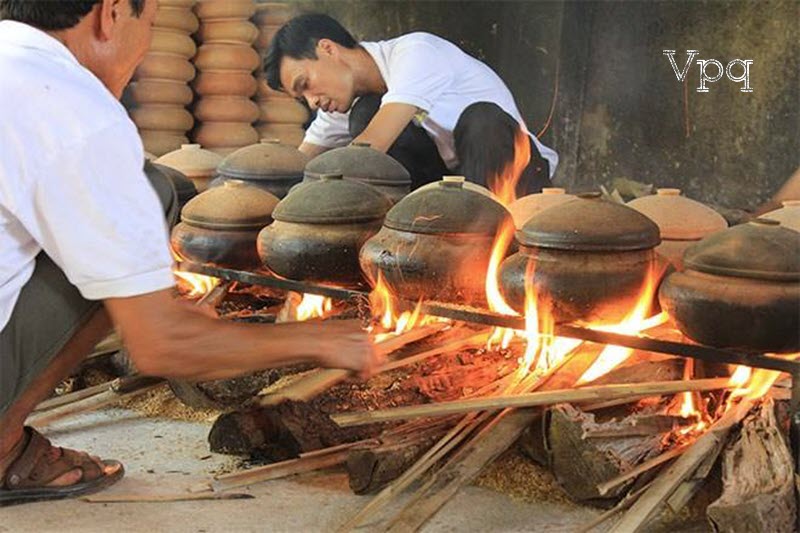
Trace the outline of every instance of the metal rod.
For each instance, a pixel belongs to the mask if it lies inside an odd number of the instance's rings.
[[[800,361],[793,361],[761,354],[747,354],[705,346],[638,336],[601,331],[572,325],[556,325],[554,335],[578,339],[595,343],[615,345],[713,362],[741,365],[790,373],[800,373]],[[228,269],[194,263],[184,262],[179,265],[181,270],[193,272],[230,280],[304,293],[316,294],[340,300],[363,300],[368,298],[369,292],[314,284],[277,278],[265,271],[250,272]],[[480,309],[437,302],[422,302],[421,309],[424,313],[450,319],[479,324],[521,330],[525,329],[525,317],[500,315]],[[400,301],[398,306],[413,308],[418,303],[409,301]]]

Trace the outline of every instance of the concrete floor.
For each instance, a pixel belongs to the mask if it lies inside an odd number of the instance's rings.
[[[236,492],[248,492],[256,497],[248,500],[153,503],[128,503],[94,504],[78,501],[36,503],[0,509],[0,532],[154,532],[187,533],[288,531],[298,533],[331,531],[365,504],[369,498],[353,495],[348,488],[346,475],[340,469],[262,483]],[[209,424],[146,418],[132,411],[113,409],[81,416],[53,425],[45,434],[59,445],[90,451],[105,458],[116,458],[125,464],[127,476],[106,493],[177,493],[196,483],[209,479],[212,472],[231,463],[231,457],[209,454],[206,441]],[[467,487],[422,529],[427,532],[483,531],[504,532],[528,531],[545,532],[574,531],[598,514],[593,510],[550,503],[532,504],[517,502],[499,493],[476,487]],[[377,529],[373,526],[361,529],[365,531]]]

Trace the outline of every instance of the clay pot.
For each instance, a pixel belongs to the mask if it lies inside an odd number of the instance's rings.
[[[257,87],[255,78],[248,72],[224,70],[205,70],[198,73],[197,77],[193,83],[194,90],[201,96],[224,95],[250,97],[256,92]]]
[[[171,241],[173,249],[183,258],[197,263],[212,264],[235,269],[255,269],[261,264],[256,250],[256,239],[260,230],[272,222],[272,213],[279,200],[267,192],[242,183],[231,180],[223,186],[210,189],[198,195],[186,205],[181,214],[181,222],[172,230]]]
[[[283,101],[290,100],[294,100],[288,95],[281,91],[276,91],[269,87],[264,76],[259,74],[256,78],[257,88],[256,96],[258,101],[263,101],[265,100],[270,101],[279,100]]]
[[[549,188],[543,188],[540,193],[523,196],[512,203],[508,208],[514,220],[516,229],[521,229],[527,221],[544,209],[567,202],[575,198],[575,196],[566,193],[565,189],[554,187]]]
[[[153,26],[156,28],[166,28],[180,31],[189,34],[195,33],[199,27],[199,21],[190,8],[171,7],[159,6],[156,12]]]
[[[206,96],[199,100],[194,109],[194,114],[197,119],[202,122],[236,122],[251,123],[256,121],[259,116],[259,110],[257,105],[251,100],[245,97],[239,96]]]
[[[285,197],[290,188],[301,181],[303,176],[303,169],[308,161],[308,157],[294,147],[286,145],[275,139],[262,139],[259,143],[239,149],[225,158],[218,167],[220,177],[217,181],[221,183],[228,179],[242,180],[268,191],[280,198]]]
[[[763,215],[763,218],[779,221],[782,227],[794,230],[795,231],[800,232],[800,200],[788,200],[782,202],[782,208],[770,212]]]
[[[706,205],[680,195],[680,189],[662,188],[657,190],[656,194],[638,198],[629,202],[628,206],[640,212],[655,222],[659,227],[662,242],[655,250],[679,270],[683,268],[682,259],[684,252],[690,245],[708,235],[727,228],[727,223],[721,215]]]
[[[195,7],[195,11],[198,17],[204,20],[209,19],[220,19],[235,18],[248,19],[252,17],[256,11],[255,3],[251,0],[200,0]]]
[[[204,44],[199,47],[195,60],[196,67],[201,70],[229,70],[251,72],[260,66],[260,58],[258,54],[251,46],[243,44],[230,44],[216,43],[214,44]]]
[[[292,146],[298,146],[303,142],[305,135],[305,131],[300,125],[292,124],[282,124],[260,123],[255,126],[260,138],[272,138],[279,139],[283,143]]]
[[[221,19],[204,22],[198,33],[199,41],[205,43],[228,43],[237,44],[237,43],[250,45],[255,41],[259,34],[258,28],[253,24],[246,20],[236,19]]]
[[[260,101],[258,105],[260,121],[274,123],[286,123],[302,125],[306,123],[310,116],[309,110],[304,105],[294,99],[281,100]]]
[[[411,179],[409,174],[405,167],[390,156],[374,149],[367,143],[354,143],[349,146],[338,148],[325,152],[308,162],[304,170],[304,181],[315,181],[322,175],[332,173],[342,173],[345,179],[358,181],[369,184],[382,192],[395,203],[401,199],[410,191]]]
[[[192,8],[195,4],[196,0],[158,0],[158,8],[161,9],[165,7]]]
[[[206,190],[211,180],[215,178],[217,173],[217,167],[222,160],[222,157],[208,150],[203,150],[199,144],[183,144],[180,149],[168,153],[156,160],[158,164],[178,170],[194,183],[198,191],[202,192]]]
[[[183,82],[187,82],[192,80],[195,74],[195,68],[186,58],[176,54],[170,54],[158,52],[149,52],[138,66],[135,73],[135,79],[149,79],[172,80]]]
[[[151,104],[146,106],[138,107],[130,111],[131,118],[139,129],[152,130],[184,132],[190,130],[194,124],[194,120],[191,114],[186,109],[181,106],[164,104]]]
[[[668,276],[660,287],[659,298],[662,306],[674,320],[679,329],[689,338],[700,343],[721,348],[731,348],[748,352],[800,352],[800,233],[780,226],[779,221],[756,219],[755,221],[712,234],[689,248],[684,256],[685,272],[677,272]]]
[[[129,84],[129,89],[132,100],[138,104],[170,104],[183,106],[189,104],[193,99],[193,94],[191,88],[187,86],[185,82],[181,82],[162,80],[143,79]]]
[[[259,138],[258,134],[254,128],[247,123],[233,122],[206,122],[199,125],[195,133],[195,140],[202,145],[208,148],[229,147],[241,147],[256,143]]]
[[[290,195],[281,200],[273,214],[275,222],[260,233],[258,241],[258,250],[264,265],[277,275],[291,279],[345,286],[360,286],[364,282],[359,265],[359,251],[364,243],[379,230],[384,216],[391,204],[383,194],[366,184],[344,180],[341,175],[326,175],[321,177],[320,181],[302,184]]]
[[[295,14],[296,10],[290,3],[279,3],[265,2],[259,4],[259,9],[254,18],[255,23],[259,26],[271,25],[275,25],[279,26],[284,24],[290,20]]]
[[[160,173],[169,181],[176,190],[179,210],[191,199],[199,193],[192,181],[179,171],[173,168],[155,163],[146,160],[144,167],[145,172],[148,176],[154,173]]]
[[[511,216],[503,206],[488,196],[465,188],[464,177],[447,177],[430,188],[407,195],[388,212],[381,230],[364,244],[360,253],[360,264],[367,277],[374,283],[380,276],[401,297],[413,300],[424,299],[476,305],[485,305],[485,278],[495,237],[503,226],[512,224]]]
[[[138,130],[146,151],[156,156],[160,156],[167,153],[180,148],[180,146],[189,142],[188,138],[182,133],[171,131],[149,130]]]
[[[521,250],[504,261],[500,273],[502,290],[507,302],[520,312],[524,309],[526,279],[532,276],[532,282],[540,295],[547,295],[552,301],[555,321],[590,321],[596,323],[617,323],[628,315],[639,299],[646,283],[658,271],[654,248],[660,243],[658,226],[640,213],[628,207],[601,199],[598,192],[584,195],[542,211],[529,220],[515,236]]]
[[[188,34],[178,31],[165,29],[153,28],[150,51],[174,54],[181,56],[188,60],[192,58],[195,54],[197,49],[193,39]]]
[[[261,25],[259,28],[259,33],[257,38],[255,42],[255,45],[258,49],[267,50],[271,42],[275,35],[282,25],[283,24],[277,24],[273,25]]]

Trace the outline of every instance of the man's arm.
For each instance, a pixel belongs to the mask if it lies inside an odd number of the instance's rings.
[[[293,323],[278,325],[253,324],[226,322],[211,318],[202,312],[174,298],[170,289],[133,297],[106,299],[105,305],[118,328],[132,361],[143,374],[190,380],[209,380],[230,378],[250,372],[292,363],[309,362],[322,366],[349,369],[369,376],[381,363],[367,334],[356,321],[334,321],[322,323]]]
[[[402,103],[389,103],[381,106],[364,131],[353,142],[367,142],[375,149],[385,153],[392,145],[419,110],[416,106]]]
[[[800,168],[798,168],[775,195],[767,202],[763,204],[756,210],[755,214],[760,215],[773,210],[781,208],[781,202],[787,200],[800,200]]]
[[[331,149],[330,148],[323,146],[307,142],[302,142],[298,148],[298,150],[307,155],[311,159]]]

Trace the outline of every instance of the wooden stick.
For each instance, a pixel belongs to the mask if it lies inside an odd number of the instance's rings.
[[[641,463],[635,467],[617,477],[611,479],[597,485],[597,489],[602,496],[631,479],[637,477],[641,474],[650,470],[680,455],[688,449],[688,444],[673,448],[659,455]]]
[[[160,378],[133,376],[118,379],[111,383],[117,383],[104,392],[58,407],[28,417],[25,424],[41,427],[70,416],[81,413],[94,410],[114,404],[124,399],[132,398],[141,395],[163,384],[164,380]]]
[[[116,379],[104,383],[52,398],[42,402],[35,408],[34,413],[48,410],[57,407],[73,403],[95,395],[110,389],[117,380]]]
[[[729,377],[687,381],[682,380],[636,384],[608,385],[590,387],[486,398],[474,398],[440,403],[411,406],[382,410],[335,414],[331,416],[332,420],[342,427],[346,427],[371,423],[481,411],[550,405],[561,403],[574,403],[604,401],[634,397],[644,397],[678,393],[688,391],[706,391],[726,388],[730,383]]]
[[[463,338],[457,339],[432,349],[401,359],[384,364],[377,372],[380,373],[417,363],[434,356],[454,351],[471,346],[482,344],[488,340],[489,334],[488,330]]]
[[[272,406],[287,400],[294,401],[307,401],[349,377],[352,372],[342,369],[320,369],[294,382],[273,394],[262,397],[257,403],[262,406]],[[390,338],[375,344],[377,350],[385,356],[404,346],[423,339],[441,331],[450,325],[446,323],[436,323],[420,327]]]
[[[128,503],[151,502],[171,502],[184,501],[207,500],[227,500],[250,499],[254,498],[253,494],[239,493],[204,493],[199,493],[154,494],[99,494],[84,497],[80,500],[91,503]]]
[[[219,476],[211,483],[212,491],[218,492],[247,486],[266,481],[338,465],[345,462],[349,453],[348,449],[341,449],[330,453],[317,455],[309,457],[288,460],[244,471]]]
[[[365,439],[359,441],[337,445],[329,447],[310,451],[299,454],[299,458],[304,459],[326,455],[343,450],[351,450],[354,448],[365,446],[371,446],[380,444],[379,439]]]
[[[720,442],[726,440],[731,428],[742,420],[752,408],[754,401],[749,399],[745,399],[730,409],[719,419],[684,452],[678,460],[674,463],[661,475],[653,481],[650,487],[612,529],[612,532],[627,532],[644,531],[648,523],[680,484],[688,478],[706,458],[709,453],[719,449]]]

